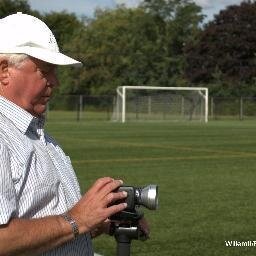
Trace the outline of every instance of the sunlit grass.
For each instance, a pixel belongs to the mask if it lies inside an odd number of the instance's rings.
[[[168,255],[183,256],[192,255],[196,256],[201,255],[232,256],[237,255],[256,255],[256,247],[236,247],[230,248],[225,246],[225,240],[236,240],[241,241],[256,240],[255,230],[256,212],[255,200],[256,196],[256,123],[251,121],[236,122],[212,121],[207,124],[191,123],[134,123],[122,124],[107,122],[72,122],[68,119],[64,122],[51,122],[50,119],[46,129],[58,140],[72,160],[83,192],[98,178],[104,176],[110,176],[123,179],[126,184],[138,186],[146,185],[151,183],[159,185],[159,209],[155,211],[144,210],[146,217],[151,222],[151,237],[147,242],[132,241],[132,255]],[[116,242],[113,237],[101,237],[94,240],[95,251],[106,256],[115,255]]]

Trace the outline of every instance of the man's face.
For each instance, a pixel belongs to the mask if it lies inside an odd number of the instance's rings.
[[[52,93],[54,87],[58,85],[58,80],[56,76],[56,66],[42,61],[34,58],[28,58],[23,61],[19,67],[17,67],[8,65],[8,78],[7,80],[8,82],[4,88],[2,95],[35,116],[39,116],[46,110],[46,106]]]

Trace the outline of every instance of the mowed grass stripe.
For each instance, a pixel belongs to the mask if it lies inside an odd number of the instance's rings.
[[[110,159],[97,159],[77,160],[76,160],[71,161],[75,164],[91,164],[96,163],[96,164],[100,163],[105,164],[109,163],[110,164],[114,162],[116,163],[120,162],[125,163],[139,162],[154,161],[174,161],[195,160],[219,159],[238,158],[255,158],[256,154],[238,154],[234,155],[216,155],[198,156],[168,157],[154,157],[132,158],[114,159],[116,158]]]
[[[170,149],[178,151],[201,152],[199,153],[221,154],[215,157],[219,158],[217,157],[224,158],[223,154],[224,154],[228,157],[256,157],[256,151],[255,153],[251,152],[237,151],[223,150],[219,150],[196,147],[187,147],[176,145],[166,145],[147,143],[138,143],[123,141],[124,142],[110,140],[88,139],[83,139],[73,138],[71,139],[74,143],[74,141],[85,144],[87,143],[98,144],[105,145],[103,146],[110,145],[126,147],[148,148],[165,149]],[[193,155],[192,158],[185,157],[177,157],[171,158],[169,157],[167,158],[171,160],[176,159],[194,159]],[[69,140],[71,140],[69,138],[63,137],[59,137],[62,141]],[[207,158],[207,156],[200,156],[202,157],[194,156],[198,159],[203,158]],[[151,158],[153,159],[162,159],[162,157],[158,157],[160,158]],[[144,159],[149,160],[150,158],[146,158]]]

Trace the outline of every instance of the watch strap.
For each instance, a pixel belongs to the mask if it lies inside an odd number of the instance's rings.
[[[79,230],[78,226],[76,222],[69,214],[65,213],[61,215],[68,223],[69,221],[70,226],[71,224],[73,235],[74,235],[74,239],[78,237],[76,236],[79,236]]]

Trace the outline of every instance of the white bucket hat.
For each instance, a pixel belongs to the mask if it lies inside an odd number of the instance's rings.
[[[18,12],[17,14],[13,14],[1,19],[0,20],[0,30],[1,34],[0,43],[0,53],[17,53],[26,54],[35,58],[39,59],[43,61],[57,65],[77,65],[81,67],[82,63],[63,54],[59,52],[59,48],[55,38],[52,32],[45,23],[36,17]]]

